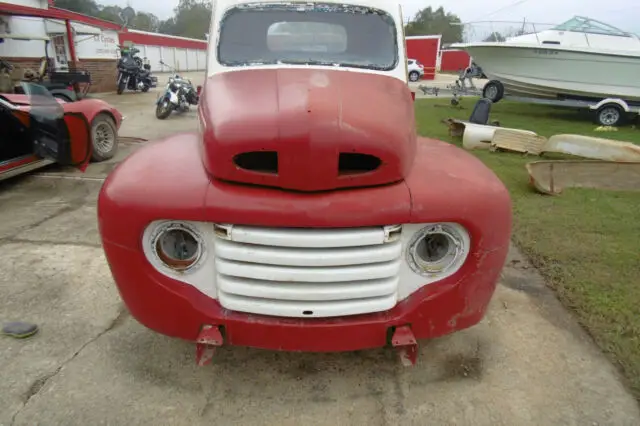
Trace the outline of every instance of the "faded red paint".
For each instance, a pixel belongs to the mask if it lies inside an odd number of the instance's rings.
[[[332,70],[284,69],[268,69],[222,73],[209,78],[205,83],[204,94],[199,112],[204,131],[204,165],[215,178],[231,181],[273,186],[293,190],[312,191],[383,184],[400,181],[409,173],[415,155],[416,139],[412,95],[405,82],[385,76]],[[242,169],[236,166],[233,159],[238,154],[254,151],[275,151],[278,155],[278,173],[264,173]],[[364,174],[340,174],[338,167],[339,153],[355,153],[374,155],[383,162],[378,169]]]
[[[117,128],[122,124],[123,116],[117,109],[101,99],[93,98],[84,99],[79,101],[71,102],[67,102],[56,98],[57,102],[62,105],[64,112],[79,113],[84,115],[90,122],[100,113],[108,113],[113,117]],[[0,96],[16,106],[20,110],[29,112],[31,103],[29,95],[21,94],[3,94]]]
[[[388,327],[410,325],[415,338],[421,339],[437,337],[472,326],[482,319],[493,293],[507,254],[511,225],[510,197],[500,180],[474,156],[450,144],[424,138],[418,138],[412,171],[402,182],[365,188],[306,193],[224,182],[210,177],[202,164],[202,141],[197,133],[172,136],[139,149],[108,176],[103,186],[98,203],[99,227],[107,259],[121,296],[134,317],[149,328],[166,335],[196,341],[203,325],[208,324],[225,327],[225,344],[280,350],[324,351],[344,351],[386,346]],[[467,263],[453,276],[424,287],[387,312],[330,319],[293,319],[269,317],[228,311],[193,287],[162,275],[147,261],[140,247],[141,235],[149,222],[165,218],[267,226],[308,227],[347,227],[405,223],[455,221],[466,227],[471,235],[471,251]]]

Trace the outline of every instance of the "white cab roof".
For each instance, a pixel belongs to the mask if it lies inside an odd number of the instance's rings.
[[[316,3],[344,4],[349,5],[369,7],[380,9],[389,12],[395,13],[399,10],[400,2],[392,0],[317,0]],[[304,4],[311,3],[315,1],[303,0],[227,0],[213,0],[214,6],[218,6],[224,9],[237,5],[249,3],[300,3]]]

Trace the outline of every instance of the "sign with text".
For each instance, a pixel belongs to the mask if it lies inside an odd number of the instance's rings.
[[[81,59],[117,59],[118,55],[118,34],[114,31],[103,31],[101,34],[88,37],[77,43],[78,57]]]

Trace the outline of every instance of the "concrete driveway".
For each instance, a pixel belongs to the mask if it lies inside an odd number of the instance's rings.
[[[385,349],[339,354],[278,353],[244,348],[224,348],[218,352],[213,365],[200,368],[194,364],[195,345],[154,334],[132,319],[122,305],[100,248],[96,220],[96,197],[102,181],[116,163],[141,145],[125,141],[115,162],[92,165],[86,174],[51,167],[35,175],[13,179],[0,185],[0,321],[21,320],[37,322],[42,331],[24,342],[6,337],[0,338],[0,425],[279,425],[521,425],[639,425],[639,407],[624,387],[615,370],[561,306],[531,267],[514,248],[486,320],[472,329],[422,344],[418,366],[407,370],[400,366],[394,352]],[[158,93],[105,96],[128,116],[121,135],[152,138],[179,131],[196,130],[195,111],[163,121],[155,119],[153,102]]]

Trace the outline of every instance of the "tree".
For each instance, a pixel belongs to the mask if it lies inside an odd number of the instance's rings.
[[[122,10],[122,8],[118,6],[101,6],[99,12],[94,16],[101,19],[117,23],[122,24],[122,22],[119,15]]]
[[[492,32],[488,37],[483,40],[485,42],[503,42],[506,40],[504,36],[499,32]]]
[[[142,31],[155,32],[159,30],[160,25],[160,21],[158,17],[151,13],[137,12],[135,17],[133,21],[129,26],[130,28]]]
[[[128,28],[144,31],[157,32],[174,35],[205,40],[209,28],[212,11],[212,4],[210,0],[181,0],[174,10],[174,16],[164,21],[160,21],[154,14],[140,11],[136,13],[134,19],[127,23]],[[69,10],[116,23],[123,24],[120,15],[123,9],[119,6],[105,6],[93,0],[56,0],[55,5],[60,8]]]
[[[85,14],[91,16],[96,17],[100,10],[100,5],[94,0],[55,0],[55,7],[72,11],[79,13]]]
[[[205,34],[208,32],[212,13],[212,5],[210,1],[206,0],[180,0],[179,4],[174,10],[174,17],[159,24],[159,31],[174,35],[199,39],[205,39]]]
[[[417,12],[415,16],[411,19],[405,27],[405,33],[407,36],[418,35],[429,35],[442,34],[442,43],[449,43],[462,42],[463,38],[463,27],[460,19],[457,15],[445,12],[442,6],[435,10],[430,6]]]

